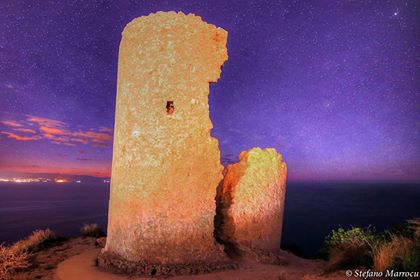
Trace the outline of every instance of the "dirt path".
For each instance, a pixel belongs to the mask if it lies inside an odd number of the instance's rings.
[[[79,237],[66,241],[62,244],[37,253],[34,260],[34,266],[28,271],[17,274],[11,279],[16,280],[42,279],[45,280],[122,280],[126,279],[135,280],[149,280],[153,278],[138,278],[112,274],[100,271],[95,265],[95,259],[100,249],[95,246],[95,238],[83,238]],[[321,275],[326,262],[319,260],[308,260],[297,257],[290,253],[286,252],[282,252],[282,259],[285,260],[283,265],[269,265],[252,262],[242,263],[238,269],[208,274],[170,277],[171,280],[277,280],[320,280],[327,279],[342,280],[347,279],[342,272],[327,275]]]
[[[17,274],[12,277],[13,280],[31,280],[35,279],[50,280],[54,278],[55,271],[59,263],[71,257],[79,254],[85,251],[90,249],[95,248],[96,239],[89,237],[83,238],[79,237],[77,238],[73,238],[63,242],[62,244],[45,250],[35,253],[32,267],[27,271],[22,272]]]

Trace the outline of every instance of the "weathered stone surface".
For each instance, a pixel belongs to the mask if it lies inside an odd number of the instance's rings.
[[[225,260],[223,249],[213,238],[216,188],[223,176],[218,141],[210,136],[212,125],[209,115],[208,96],[210,83],[219,80],[222,65],[227,59],[227,31],[204,22],[198,16],[172,12],[161,12],[135,19],[125,27],[120,45],[114,143],[108,225],[108,235],[103,255],[114,255],[131,262],[154,264],[211,263]]]
[[[218,199],[220,210],[218,211],[219,223],[216,235],[232,250],[237,254],[251,256],[264,262],[276,262],[276,255],[280,249],[280,245],[283,217],[287,168],[280,155],[273,149],[266,149],[254,148],[240,154],[240,162],[227,166],[223,183],[219,186]]]

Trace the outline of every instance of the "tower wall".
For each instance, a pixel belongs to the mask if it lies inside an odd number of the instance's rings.
[[[144,17],[136,18],[125,27],[120,45],[118,69],[118,81],[108,226],[108,235],[104,252],[115,254],[129,261],[145,261],[149,263],[166,264],[189,263],[222,260],[224,256],[222,246],[216,243],[213,236],[216,188],[222,178],[218,141],[209,134],[212,128],[208,105],[209,83],[219,80],[222,65],[227,59],[227,32],[203,21],[198,16],[172,12],[161,12]],[[171,111],[166,108],[169,103],[175,107]]]

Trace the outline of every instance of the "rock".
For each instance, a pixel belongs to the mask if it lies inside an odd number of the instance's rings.
[[[227,59],[227,31],[206,23],[196,15],[171,12],[159,12],[135,19],[124,28],[119,54],[118,78],[112,170],[108,224],[108,235],[103,253],[109,256],[115,255],[130,262],[147,263],[148,268],[156,264],[211,263],[227,260],[222,246],[216,243],[213,237],[216,189],[222,178],[218,141],[209,134],[212,127],[208,105],[209,83],[219,80],[222,65]]]
[[[240,154],[240,162],[227,166],[223,183],[219,186],[218,197],[219,210],[216,219],[216,235],[233,253],[243,256],[250,256],[262,262],[277,263],[282,260],[276,257],[280,249],[280,243],[283,218],[286,177],[286,165],[282,160],[281,155],[277,153],[275,149],[266,149],[254,148]]]

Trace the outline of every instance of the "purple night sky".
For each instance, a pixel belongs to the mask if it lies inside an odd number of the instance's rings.
[[[152,12],[173,10],[197,14],[207,22],[223,28],[229,32],[228,44],[229,60],[225,63],[220,80],[211,86],[210,105],[214,136],[218,138],[224,163],[235,161],[239,152],[255,146],[276,148],[287,162],[290,180],[415,180],[420,181],[420,3],[415,1],[138,1],[32,1],[2,0],[0,8],[0,177],[31,176],[36,173],[109,176],[112,156],[112,134],[115,103],[118,48],[123,28],[132,19]]]

